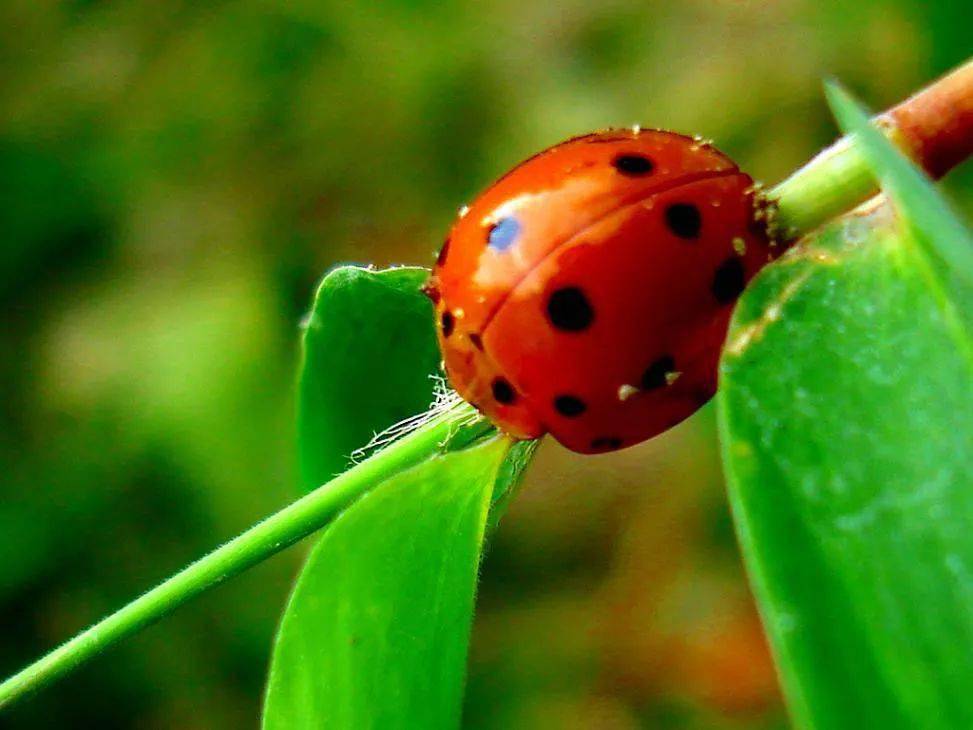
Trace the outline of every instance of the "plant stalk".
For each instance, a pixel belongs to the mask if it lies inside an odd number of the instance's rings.
[[[415,465],[437,453],[456,427],[475,413],[469,405],[461,404],[417,430],[402,438],[198,560],[130,603],[92,626],[0,684],[0,709],[61,677],[113,644],[166,616],[187,601],[277,553],[325,525],[340,512],[390,475]]]

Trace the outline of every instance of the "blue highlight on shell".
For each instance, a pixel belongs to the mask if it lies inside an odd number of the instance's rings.
[[[520,223],[513,217],[506,217],[496,222],[491,228],[488,235],[488,245],[495,250],[500,251],[504,251],[514,244],[519,236],[521,229]]]

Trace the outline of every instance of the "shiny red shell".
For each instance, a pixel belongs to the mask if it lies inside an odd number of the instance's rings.
[[[664,131],[634,129],[602,132],[568,140],[525,161],[484,192],[454,223],[425,290],[435,303],[438,335],[451,386],[508,434],[530,439],[548,432],[569,449],[585,453],[610,451],[644,441],[690,416],[716,392],[717,364],[733,304],[749,279],[772,257],[773,247],[762,225],[758,225],[753,180],[724,155],[703,141]]]

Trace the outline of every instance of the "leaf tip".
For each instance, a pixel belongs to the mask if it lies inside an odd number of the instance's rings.
[[[869,114],[867,110],[841,83],[836,77],[828,77],[823,80],[824,93],[829,106],[841,129],[846,133],[856,133],[864,126],[868,124]]]

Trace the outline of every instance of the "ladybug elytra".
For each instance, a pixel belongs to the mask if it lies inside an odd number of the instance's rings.
[[[531,439],[548,432],[569,449],[583,453],[606,452],[639,443],[687,418],[716,393],[718,360],[733,304],[749,280],[773,256],[773,243],[756,215],[761,205],[752,180],[722,153],[700,140],[669,132],[637,129],[598,132],[563,142],[523,162],[485,191],[455,222],[424,290],[435,303],[438,335],[447,375],[456,390],[508,434]]]

